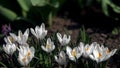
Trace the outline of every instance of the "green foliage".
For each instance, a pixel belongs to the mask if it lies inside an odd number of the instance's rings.
[[[102,7],[103,11],[105,14],[105,15],[109,16],[109,12],[108,7],[111,7],[115,13],[120,13],[120,6],[118,6],[115,4],[110,0],[102,0]]]
[[[114,12],[119,13],[120,13],[120,6],[118,6],[112,2],[110,1],[108,1],[108,4],[113,8]]]
[[[36,0],[31,0],[32,4],[34,7],[38,7],[37,10],[39,11],[43,21],[48,22],[49,26],[52,26],[52,22],[54,17],[55,17],[57,12],[60,8],[64,2],[66,0],[60,1],[62,0],[38,0],[34,1]]]
[[[17,0],[17,1],[21,7],[24,11],[29,11],[29,9],[30,9],[32,5],[30,1],[31,0]]]
[[[7,66],[1,62],[0,61],[0,65],[1,65],[6,68],[7,68]]]
[[[120,32],[120,28],[114,28],[112,31],[113,36],[114,35],[118,35]]]
[[[52,22],[54,17],[55,17],[57,12],[63,4],[65,1],[66,0],[18,0],[11,2],[8,0],[4,0],[6,1],[0,1],[1,2],[0,5],[0,14],[1,14],[10,21],[19,20],[19,19],[33,21],[31,22],[35,21],[33,22],[38,22],[38,21],[36,21],[37,18],[39,20],[41,17],[42,19],[43,20],[39,21],[40,23],[42,21],[46,23],[48,22],[49,25],[52,26]],[[16,13],[20,10],[15,11],[13,10],[14,8],[11,9],[13,6],[10,5],[15,4],[14,3],[18,5],[14,7],[17,8],[22,8],[20,9],[21,13]],[[37,16],[34,16],[35,13]],[[8,6],[12,6],[11,7],[10,7]],[[32,18],[33,17],[35,18]]]
[[[87,43],[89,43],[90,40],[86,32],[84,27],[83,26],[80,30],[80,35],[79,33],[80,36],[79,37],[81,38],[82,42]],[[80,41],[79,40],[79,42],[80,42]]]
[[[103,11],[106,16],[109,16],[108,9],[108,0],[102,0],[102,7]]]
[[[112,8],[112,10],[116,13],[120,13],[120,6],[119,6],[112,2],[114,1],[111,0],[77,0],[80,7],[84,9],[86,7],[92,7],[90,6],[96,7],[95,4],[96,2],[98,7],[99,6],[100,7],[101,5],[101,8],[98,9],[101,9],[106,16],[110,16],[110,13],[108,12],[110,12],[108,8]]]
[[[0,6],[0,14],[1,14],[6,18],[13,21],[14,20],[17,18],[17,14],[9,9],[6,8],[2,6]]]

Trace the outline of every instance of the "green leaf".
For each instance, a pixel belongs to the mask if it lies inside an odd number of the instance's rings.
[[[5,63],[0,62],[0,64],[6,68],[8,67],[4,64]]]
[[[120,13],[120,7],[116,6],[117,7],[112,9],[117,13]]]
[[[57,0],[50,0],[50,2],[48,4],[53,7],[56,8],[58,8],[60,5],[60,3],[63,3]]]
[[[1,14],[6,18],[12,21],[16,19],[17,18],[17,14],[11,10],[6,8],[2,6],[0,6],[0,14]]]
[[[60,4],[58,3],[60,2],[56,2],[53,4],[55,8],[58,8]]]
[[[52,25],[53,17],[52,12],[50,12],[48,18],[48,22],[50,27],[52,27]]]
[[[19,4],[24,11],[29,11],[29,10],[32,5],[30,1],[31,0],[17,0]]]
[[[112,32],[113,35],[118,35],[120,31],[119,32],[119,28],[114,28]]]
[[[120,7],[114,4],[113,2],[109,1],[108,2],[108,3],[112,8],[114,12],[119,13],[120,13]]]
[[[39,58],[40,61],[43,60],[43,57],[41,53],[39,54],[40,60]]]
[[[32,5],[35,6],[40,6],[41,7],[47,5],[48,0],[31,0]]]
[[[120,13],[120,7],[111,2],[109,4],[113,9],[114,12],[119,13]]]
[[[109,16],[108,9],[108,0],[102,0],[102,7],[103,11],[106,16]]]

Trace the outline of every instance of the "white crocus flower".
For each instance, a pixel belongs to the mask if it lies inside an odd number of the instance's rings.
[[[94,49],[92,54],[88,56],[90,57],[90,58],[98,63],[102,61],[104,60],[102,59],[104,59],[106,55],[102,49],[101,49],[99,45],[96,45]]]
[[[78,47],[74,47],[72,50],[68,45],[66,48],[67,55],[69,56],[69,59],[76,62],[76,59],[80,59],[78,58],[82,55],[82,51],[80,51]]]
[[[110,52],[108,49],[109,48],[104,48],[102,45],[100,48],[100,45],[96,45],[94,51],[93,49],[93,54],[89,55],[90,58],[98,63],[104,61],[105,61],[115,54],[115,53],[117,49],[115,49]]]
[[[49,37],[47,40],[46,46],[43,46],[42,44],[41,48],[48,53],[49,53],[55,49],[54,41],[53,43]]]
[[[23,45],[27,43],[27,41],[29,34],[29,29],[25,29],[27,30],[24,32],[24,35],[19,29],[18,34],[18,36],[13,33],[10,33],[10,34],[13,38],[15,40],[21,45]]]
[[[63,46],[69,43],[71,39],[71,36],[69,34],[68,38],[66,34],[64,34],[63,38],[62,35],[59,33],[57,33],[57,37],[61,45]]]
[[[12,44],[9,44],[3,45],[3,49],[7,54],[12,55],[16,50],[16,45],[11,43]]]
[[[95,45],[97,45],[96,41],[95,43],[94,41],[91,45],[87,44],[83,47],[83,57],[88,58],[91,53],[93,52]],[[82,42],[81,45],[84,45]]]
[[[66,55],[64,52],[65,51],[61,51],[58,56],[54,56],[56,62],[61,65],[67,64]]]
[[[34,47],[29,48],[29,46],[20,46],[20,48],[18,48],[19,54],[18,58],[18,62],[23,66],[27,66],[34,56],[35,51]]]
[[[45,30],[45,24],[43,22],[40,27],[38,26],[35,27],[35,31],[33,28],[30,29],[32,34],[38,39],[43,39],[47,34],[47,30]]]
[[[103,61],[105,61],[115,54],[117,50],[118,49],[114,49],[111,51],[107,48],[109,47],[105,47],[102,45],[101,47],[104,52],[106,55]]]

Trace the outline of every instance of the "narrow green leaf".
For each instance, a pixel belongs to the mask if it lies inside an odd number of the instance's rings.
[[[114,12],[119,13],[120,13],[120,7],[116,6],[113,8]]]
[[[19,4],[24,11],[29,11],[29,10],[32,5],[30,1],[31,0],[17,0]],[[35,0],[35,1],[36,1],[37,0]]]
[[[7,68],[7,66],[1,62],[0,63],[4,68]]]
[[[11,10],[6,8],[2,6],[0,6],[0,14],[1,14],[6,18],[12,21],[16,19],[17,18],[17,14]]]
[[[114,12],[119,13],[120,13],[120,7],[114,4],[113,2],[109,1],[108,2],[108,3],[112,8]]]
[[[50,27],[52,27],[52,25],[53,17],[52,12],[50,12],[48,18],[48,22]]]
[[[108,0],[102,0],[102,7],[103,11],[106,16],[109,16],[108,9]]]

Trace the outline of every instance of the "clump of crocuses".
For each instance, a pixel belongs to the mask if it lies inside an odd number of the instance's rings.
[[[45,24],[43,22],[40,27],[38,26],[35,27],[35,29],[31,28],[27,28],[23,34],[21,30],[18,31],[18,35],[17,35],[14,33],[10,33],[10,36],[5,37],[4,40],[6,44],[3,45],[3,49],[5,52],[6,53],[11,56],[14,55],[15,52],[18,54],[14,56],[17,56],[17,61],[19,62],[20,66],[30,67],[30,63],[32,62],[32,65],[35,66],[35,65],[38,66],[41,62],[41,67],[42,65],[42,63],[44,64],[46,63],[47,64],[46,60],[51,63],[50,67],[51,66],[52,67],[52,61],[55,61],[58,66],[61,66],[68,65],[71,60],[73,63],[79,63],[79,60],[84,58],[86,59],[90,59],[98,63],[96,64],[100,64],[99,63],[107,60],[116,53],[117,49],[114,49],[110,51],[108,48],[101,45],[96,42],[92,42],[91,44],[86,44],[82,42],[78,43],[80,44],[76,46],[70,46],[69,44],[72,40],[70,35],[64,34],[62,37],[62,34],[58,33],[55,34],[57,35],[53,36],[57,38],[55,40],[49,36],[47,39],[46,36],[48,32],[45,28]],[[27,40],[30,38],[34,41],[34,42]],[[30,37],[30,33],[29,31],[31,31],[31,35],[33,35],[33,37]],[[49,61],[47,60],[46,55],[46,53],[49,60]],[[86,61],[84,62],[88,64],[89,60],[87,63]],[[56,40],[58,40],[57,44],[56,41]],[[32,38],[36,38],[36,40],[34,39]],[[58,48],[63,47],[60,49]],[[44,62],[45,60],[45,63],[43,63]],[[70,60],[68,60],[69,58]],[[36,61],[37,59],[37,63]],[[43,59],[44,58],[46,59]],[[35,60],[32,60],[33,59]],[[41,61],[42,60],[44,61]]]

